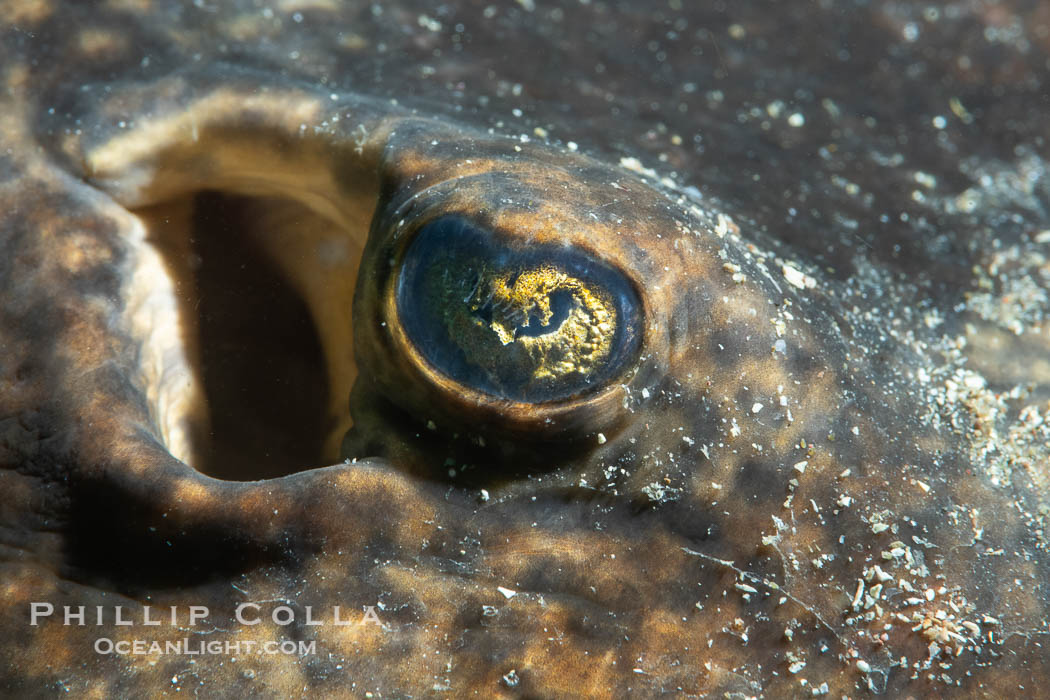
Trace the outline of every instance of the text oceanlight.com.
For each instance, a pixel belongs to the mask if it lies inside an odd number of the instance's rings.
[[[316,641],[295,641],[291,640],[259,642],[255,640],[223,641],[212,640],[208,641],[186,638],[162,642],[143,640],[113,640],[102,636],[93,643],[95,652],[102,655],[215,655],[244,656],[262,654],[279,654],[299,656],[316,654]]]

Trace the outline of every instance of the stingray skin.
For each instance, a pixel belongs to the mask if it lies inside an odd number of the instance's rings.
[[[657,697],[1035,697],[1050,684],[1047,516],[1050,511],[1050,190],[1046,170],[1050,11],[1038,2],[546,2],[223,2],[3,0],[0,16],[0,690],[11,696]],[[568,246],[621,272],[639,292],[640,349],[613,381],[568,401],[532,404],[493,399],[428,366],[401,329],[392,295],[404,241],[443,215],[538,246]],[[158,653],[150,642],[241,644],[216,654]],[[144,653],[99,653],[98,640],[144,644]],[[309,644],[305,653],[255,653],[269,641]],[[64,607],[85,607],[85,623],[64,624]],[[35,603],[54,607],[32,624]]]

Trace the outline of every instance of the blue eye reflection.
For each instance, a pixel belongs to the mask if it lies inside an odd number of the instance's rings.
[[[525,246],[475,226],[458,217],[445,217],[423,226],[407,247],[395,287],[398,317],[410,341],[433,368],[466,387],[506,400],[535,403],[558,401],[577,397],[606,385],[636,353],[639,343],[640,307],[637,294],[626,277],[609,265],[578,249],[541,245]]]

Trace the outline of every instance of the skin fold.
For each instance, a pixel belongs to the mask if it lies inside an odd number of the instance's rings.
[[[1046,521],[1050,452],[1050,262],[1045,107],[1050,13],[1028,3],[913,5],[618,3],[288,3],[60,2],[0,2],[0,629],[0,689],[17,696],[260,695],[556,697],[1026,696],[1049,683]],[[433,365],[406,329],[395,294],[413,236],[441,219],[463,221],[519,250],[569,250],[620,276],[638,302],[624,361],[597,385],[550,402],[499,397]],[[105,654],[95,644],[109,641],[315,642],[312,653]],[[63,606],[85,606],[87,624],[63,624]],[[55,612],[32,623],[33,603],[49,603]],[[499,304],[517,299],[505,275]],[[272,619],[277,606],[295,614],[288,625]],[[115,605],[133,624],[115,624]]]

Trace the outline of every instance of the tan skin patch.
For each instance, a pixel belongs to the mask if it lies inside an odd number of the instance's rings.
[[[47,20],[55,12],[54,3],[50,0],[4,0],[0,5],[0,16],[11,23],[31,26]]]
[[[113,9],[141,13],[148,13],[154,6],[153,0],[107,0],[106,4]]]
[[[230,37],[240,41],[250,41],[259,39],[273,33],[277,28],[272,19],[268,19],[259,14],[239,15],[231,19],[223,29]]]
[[[60,247],[58,251],[62,266],[72,274],[77,274],[95,266],[107,263],[113,258],[111,250],[97,245],[97,241],[90,236],[74,234],[61,240]]]
[[[124,51],[127,46],[126,39],[115,33],[104,29],[90,28],[81,32],[78,38],[79,49],[85,58],[93,60],[107,60]]]
[[[21,90],[26,88],[30,73],[27,66],[21,65],[16,65],[10,67],[5,71],[3,81],[8,90]]]

